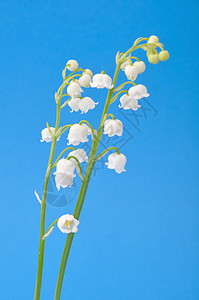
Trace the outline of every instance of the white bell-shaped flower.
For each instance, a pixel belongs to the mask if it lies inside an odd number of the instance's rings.
[[[131,65],[130,60],[127,60],[123,63],[122,63],[120,67],[122,71],[124,71],[126,66],[130,65],[130,63]]]
[[[73,178],[75,177],[74,172],[75,168],[75,164],[74,161],[69,160],[65,159],[60,159],[57,164],[56,170],[57,171],[53,173],[55,176],[55,181],[57,189],[60,190],[60,187],[66,188],[67,186],[71,187],[73,183]]]
[[[78,83],[74,81],[75,82],[71,82],[67,88],[67,92],[71,97],[72,98],[76,98],[81,96],[81,92],[83,92],[83,90],[82,90],[80,85],[78,84],[80,83]]]
[[[73,215],[65,214],[66,215],[62,215],[59,219],[57,223],[58,228],[64,233],[76,233],[78,231],[77,226],[79,225],[79,221],[76,219],[75,219]]]
[[[89,109],[90,110],[91,110],[95,108],[95,105],[99,104],[97,103],[99,102],[95,103],[90,97],[84,97],[78,104],[78,106],[82,113],[87,113]]]
[[[70,127],[69,133],[67,138],[69,142],[68,141],[68,145],[72,145],[71,144],[75,146],[79,145],[81,143],[88,142],[88,140],[87,136],[92,133],[91,132],[90,128],[85,124],[79,125],[81,124],[75,124]]]
[[[117,173],[121,173],[123,171],[127,171],[124,168],[127,160],[125,156],[126,155],[115,153],[113,153],[108,156],[108,162],[104,163],[108,166],[109,169],[114,169]]]
[[[142,61],[137,61],[135,62],[134,62],[133,66],[135,66],[137,68],[138,72],[138,74],[140,74],[144,72],[146,68],[146,66],[144,62]]]
[[[85,161],[86,162],[88,162],[88,157],[85,151],[86,150],[81,149],[77,149],[77,150],[72,151],[68,154],[68,158],[69,156],[73,156],[76,157],[79,161],[81,163]],[[71,159],[72,161],[73,159],[76,164],[76,160],[72,158]]]
[[[74,110],[75,112],[79,111],[79,106],[78,106],[81,99],[79,98],[73,98],[68,102],[68,106],[72,109],[71,112],[71,114]]]
[[[113,86],[111,77],[106,74],[95,74],[92,79],[92,81],[90,85],[91,85],[91,87],[103,88],[112,89],[114,85]]]
[[[106,134],[110,137],[114,136],[115,135],[122,136],[123,130],[123,125],[121,121],[117,119],[113,120],[114,119],[107,119],[104,124],[104,134]]]
[[[135,111],[142,106],[138,104],[138,99],[133,98],[133,97],[126,94],[124,95],[120,98],[120,101],[121,105],[119,105],[119,107],[124,109],[125,110],[131,109]]]
[[[79,82],[82,87],[89,87],[91,82],[91,76],[87,74],[84,74],[79,78]]]
[[[125,68],[125,73],[128,79],[133,80],[131,81],[135,81],[138,75],[138,71],[137,67],[129,65],[128,64]]]
[[[67,67],[69,71],[74,71],[78,69],[78,64],[76,60],[69,60],[67,63]]]
[[[51,136],[48,128],[46,128],[41,131],[42,139],[41,138],[40,142],[45,142],[43,141],[47,142],[51,142],[52,141],[52,137]],[[50,127],[50,129],[53,135],[55,133],[55,129],[54,127]],[[61,138],[56,139],[58,140]]]
[[[128,92],[131,97],[133,97],[133,98],[138,100],[144,98],[142,97],[147,97],[150,95],[147,92],[147,88],[143,85],[142,84],[138,84],[138,85],[131,87]]]

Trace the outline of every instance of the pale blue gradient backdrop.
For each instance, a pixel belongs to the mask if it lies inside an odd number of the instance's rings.
[[[44,128],[46,120],[53,126],[55,119],[54,93],[61,83],[61,71],[68,59],[77,59],[81,67],[99,72],[103,69],[113,77],[115,66],[115,53],[129,49],[137,37],[157,34],[170,52],[170,61],[153,66],[148,63],[146,72],[138,77],[137,82],[145,84],[150,94],[148,100],[159,113],[155,116],[150,111],[146,119],[142,118],[139,133],[118,111],[117,103],[109,110],[124,121],[124,126],[134,137],[122,149],[128,160],[126,167],[127,172],[119,175],[105,167],[93,177],[87,195],[80,220],[79,232],[75,236],[64,282],[62,299],[85,300],[133,299],[138,300],[199,300],[199,255],[198,150],[199,108],[197,83],[199,62],[198,55],[198,24],[199,2],[194,0],[188,1],[135,1],[79,1],[11,1],[0,1],[0,17],[1,39],[0,58],[1,94],[1,185],[1,291],[0,298],[9,300],[32,299],[36,275],[39,231],[40,207],[34,196],[34,189],[41,193],[50,144],[40,143],[40,131]],[[56,227],[46,243],[42,300],[52,300],[60,261],[66,237]],[[97,129],[107,90],[89,90],[83,94],[90,95],[100,102],[96,110],[85,115]],[[46,221],[47,227],[56,218],[65,213],[73,213],[77,197],[68,206],[60,208],[48,204]],[[71,123],[74,117],[77,122],[81,117],[80,113],[70,114],[68,107],[63,111],[61,124]],[[59,143],[56,155],[66,146],[66,134]],[[145,52],[138,51],[137,55],[146,60]],[[120,75],[120,82],[125,79],[124,75]],[[77,178],[76,183],[80,188],[80,182]]]

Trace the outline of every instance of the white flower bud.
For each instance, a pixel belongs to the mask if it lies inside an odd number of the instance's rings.
[[[120,99],[121,106],[120,104],[119,107],[119,108],[123,108],[124,110],[133,109],[131,110],[136,111],[139,107],[140,109],[141,105],[138,105],[138,99],[136,99],[131,96],[124,94],[126,95],[123,95]]]
[[[110,137],[114,136],[115,135],[122,136],[123,130],[123,125],[121,121],[117,119],[113,120],[114,119],[107,119],[104,124],[104,134],[106,134]]]
[[[125,67],[125,73],[128,79],[133,80],[131,81],[135,81],[138,75],[138,71],[137,67],[128,65],[128,66]]]
[[[113,87],[112,81],[111,77],[106,74],[95,74],[92,79],[94,81],[90,83],[91,87],[103,88],[112,89]]]
[[[86,74],[83,74],[82,77],[79,78],[79,82],[82,87],[89,87],[90,85],[91,79],[90,75]]]
[[[79,106],[78,105],[81,99],[79,98],[73,98],[68,102],[68,106],[72,109],[71,112],[75,111],[76,113],[79,109]]]
[[[121,173],[123,171],[127,171],[124,168],[127,160],[125,156],[126,155],[115,153],[111,153],[113,154],[110,154],[108,158],[108,162],[104,163],[108,166],[109,169],[114,169],[117,173]]]
[[[138,74],[140,74],[144,72],[146,68],[146,66],[144,62],[142,61],[138,61],[140,62],[137,61],[135,62],[134,62],[133,66],[135,66],[137,68],[138,72]]]
[[[129,96],[133,97],[135,99],[139,100],[143,98],[143,97],[147,97],[150,95],[147,92],[147,88],[143,85],[142,84],[138,84],[138,85],[131,87],[128,92],[129,94]]]
[[[88,142],[88,138],[87,137],[90,133],[89,127],[85,124],[79,125],[81,124],[75,124],[70,127],[69,133],[67,138],[69,142],[68,141],[68,145],[74,144],[72,145],[76,146],[80,144],[80,142],[85,143],[83,142]]]
[[[86,69],[84,72],[84,74],[88,74],[91,78],[93,76],[93,72],[89,69]]]
[[[149,43],[154,44],[159,43],[159,38],[157,36],[153,35],[149,37],[149,39],[147,43]]]
[[[68,154],[68,158],[69,156],[73,156],[76,157],[79,161],[81,163],[85,161],[86,162],[88,162],[88,157],[86,153],[83,149],[78,149],[73,151],[72,151]],[[74,160],[75,163],[77,163],[76,160],[71,158],[70,160]]]
[[[91,110],[95,108],[95,104],[96,105],[99,103],[95,103],[90,97],[84,97],[78,104],[79,108],[82,112],[83,113],[87,113],[89,109],[90,110]]]
[[[55,176],[55,180],[57,189],[60,190],[60,186],[64,188],[68,186],[71,187],[73,183],[73,178],[75,177],[74,173],[75,167],[75,163],[72,161],[64,159],[60,159],[57,164],[56,170],[57,171],[53,173]]]
[[[129,60],[130,59],[126,60],[123,64],[122,62],[120,69],[121,68],[122,71],[124,71],[126,66],[130,65],[131,64]]]
[[[73,215],[65,214],[66,215],[62,215],[59,219],[57,223],[57,225],[61,232],[66,233],[76,233],[78,231],[77,226],[79,225],[79,221],[76,219],[75,219]]]
[[[83,91],[80,86],[79,83],[75,82],[71,82],[67,88],[67,92],[72,98],[76,98],[81,96],[81,92]]]
[[[76,60],[69,60],[67,63],[67,67],[69,71],[74,71],[78,69],[78,64]]]

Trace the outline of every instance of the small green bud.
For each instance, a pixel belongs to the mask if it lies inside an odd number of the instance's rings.
[[[105,74],[107,73],[103,70],[102,69],[101,74]]]
[[[155,44],[159,42],[159,38],[157,36],[153,35],[151,37],[150,35],[148,42],[146,43],[151,43]]]
[[[169,52],[166,50],[162,51],[159,53],[159,59],[162,61],[167,61],[169,58]]]
[[[159,61],[159,55],[158,54],[154,54],[150,53],[148,56],[148,61],[153,64],[157,64]]]
[[[93,76],[93,72],[91,70],[87,69],[86,69],[84,73],[84,74],[88,74],[91,78]]]

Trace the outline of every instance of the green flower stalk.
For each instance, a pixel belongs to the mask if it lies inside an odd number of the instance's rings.
[[[51,142],[51,148],[47,167],[43,192],[42,201],[40,200],[38,195],[35,190],[35,194],[41,205],[41,210],[40,231],[38,265],[36,282],[34,300],[40,300],[42,280],[45,242],[46,238],[51,234],[56,223],[62,233],[68,234],[63,253],[55,291],[54,300],[60,300],[65,271],[74,236],[78,229],[80,216],[92,173],[95,163],[110,151],[112,152],[108,157],[107,167],[114,170],[118,173],[124,172],[127,159],[116,147],[110,147],[106,149],[101,153],[97,154],[102,134],[107,134],[110,138],[115,135],[122,136],[123,130],[123,123],[108,111],[110,107],[120,96],[120,101],[119,108],[126,110],[130,109],[137,110],[141,105],[137,102],[141,99],[149,96],[145,85],[135,83],[136,78],[145,71],[146,67],[145,63],[135,56],[131,55],[134,50],[141,49],[147,52],[149,62],[155,64],[160,61],[166,61],[169,57],[168,51],[164,50],[164,46],[159,42],[159,38],[155,36],[147,38],[140,38],[136,40],[131,48],[124,53],[117,53],[116,58],[116,66],[113,79],[103,71],[93,76],[92,70],[79,68],[77,61],[73,60],[69,60],[62,72],[63,82],[55,94],[55,99],[57,107],[56,124],[52,128],[47,122],[47,128],[43,129],[41,142]],[[75,169],[82,182],[74,213],[73,215],[66,214],[55,220],[45,233],[46,199],[49,179],[52,171],[56,166],[55,179],[57,189],[71,187],[73,183]],[[97,132],[87,120],[82,120],[78,123],[59,127],[61,110],[67,106],[71,108],[73,112],[79,112],[85,113],[95,108],[96,104],[90,97],[81,97],[82,88],[88,88],[89,86],[96,88],[108,88],[108,93]],[[54,157],[56,142],[68,129],[68,136],[67,138],[69,147],[65,148],[54,161]],[[89,158],[84,150],[80,148],[77,149],[73,146],[79,146],[79,144],[88,142],[90,135],[92,140],[92,146],[90,151]],[[124,71],[129,80],[117,86],[116,85],[120,70]],[[87,162],[87,167],[84,175],[82,171],[81,164],[83,161]],[[63,104],[62,97],[69,97]],[[66,76],[67,69],[72,72]],[[130,84],[129,90],[123,88]],[[156,48],[161,48],[159,55]],[[67,159],[62,157],[68,153]]]

